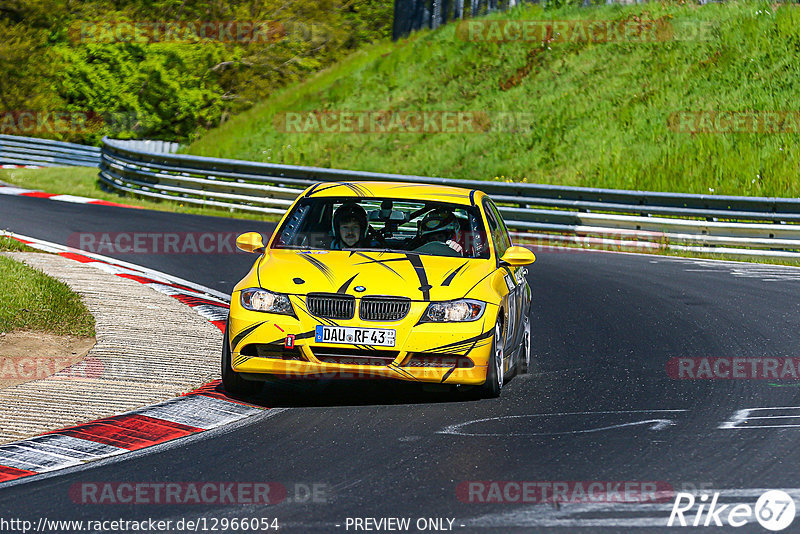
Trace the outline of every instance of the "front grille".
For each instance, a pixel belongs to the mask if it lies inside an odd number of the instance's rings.
[[[433,367],[450,368],[454,367],[461,368],[470,368],[474,367],[474,362],[469,358],[465,356],[431,353],[411,353],[403,367]]]
[[[315,316],[324,318],[335,319],[353,319],[355,311],[355,297],[351,296],[335,294],[309,294],[307,298],[307,306],[310,313]]]
[[[322,362],[329,363],[370,366],[385,366],[393,362],[399,353],[398,351],[392,351],[353,349],[343,349],[324,347],[312,347],[312,351],[317,359]]]
[[[286,348],[281,344],[249,344],[242,348],[240,353],[245,356],[264,358],[275,359],[299,361],[306,361],[300,349],[296,347],[291,349]]]
[[[359,316],[361,320],[376,321],[397,321],[405,318],[410,309],[410,299],[395,297],[363,297],[359,307]]]

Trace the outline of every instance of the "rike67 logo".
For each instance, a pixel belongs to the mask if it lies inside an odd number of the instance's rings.
[[[764,528],[771,531],[780,531],[786,529],[794,520],[796,511],[794,502],[791,496],[782,490],[770,490],[760,496],[754,507],[746,503],[726,504],[718,504],[720,493],[714,493],[709,502],[709,495],[703,494],[696,498],[694,494],[679,492],[676,496],[667,526],[718,526],[740,527],[755,520]]]

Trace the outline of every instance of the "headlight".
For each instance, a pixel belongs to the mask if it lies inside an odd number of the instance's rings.
[[[282,314],[294,316],[293,308],[290,303],[288,295],[277,293],[262,289],[256,288],[249,288],[241,291],[241,303],[244,308],[253,311],[266,312],[278,314]]]
[[[459,300],[444,302],[435,302],[430,304],[423,315],[421,322],[464,322],[475,321],[481,317],[485,308],[485,303],[473,300],[463,299]]]

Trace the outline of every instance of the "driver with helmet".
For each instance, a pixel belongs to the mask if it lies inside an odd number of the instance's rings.
[[[418,224],[417,240],[422,244],[416,248],[417,252],[427,252],[458,256],[463,255],[462,234],[459,222],[455,215],[447,209],[437,208],[426,214]],[[444,247],[449,247],[449,251]]]

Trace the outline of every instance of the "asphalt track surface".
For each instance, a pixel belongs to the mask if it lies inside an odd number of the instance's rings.
[[[4,518],[82,520],[276,517],[284,532],[347,532],[347,518],[405,518],[454,518],[453,530],[464,532],[572,532],[664,532],[671,505],[601,504],[597,506],[466,502],[455,491],[462,482],[479,481],[658,481],[677,490],[696,487],[724,490],[721,500],[755,503],[761,489],[799,487],[800,382],[765,380],[675,380],[666,375],[666,363],[672,357],[797,357],[800,344],[800,274],[777,267],[716,264],[650,256],[577,252],[541,252],[528,272],[533,291],[533,350],[539,372],[509,381],[500,399],[476,401],[451,392],[422,390],[413,385],[379,382],[267,384],[255,402],[274,409],[234,427],[26,482],[0,488],[0,513]],[[64,244],[73,232],[269,231],[271,224],[98,206],[84,206],[33,198],[0,197],[0,228]],[[288,490],[288,499],[276,505],[113,505],[75,504],[69,489],[80,482],[204,482],[281,482]],[[246,255],[122,255],[116,257],[228,292],[255,259]],[[798,406],[782,411],[757,411],[751,415],[787,414],[799,417],[760,420],[780,428],[719,428],[740,409]],[[296,484],[325,487],[315,503],[296,498]],[[768,532],[752,522],[735,532]],[[800,530],[800,518],[787,531]]]

